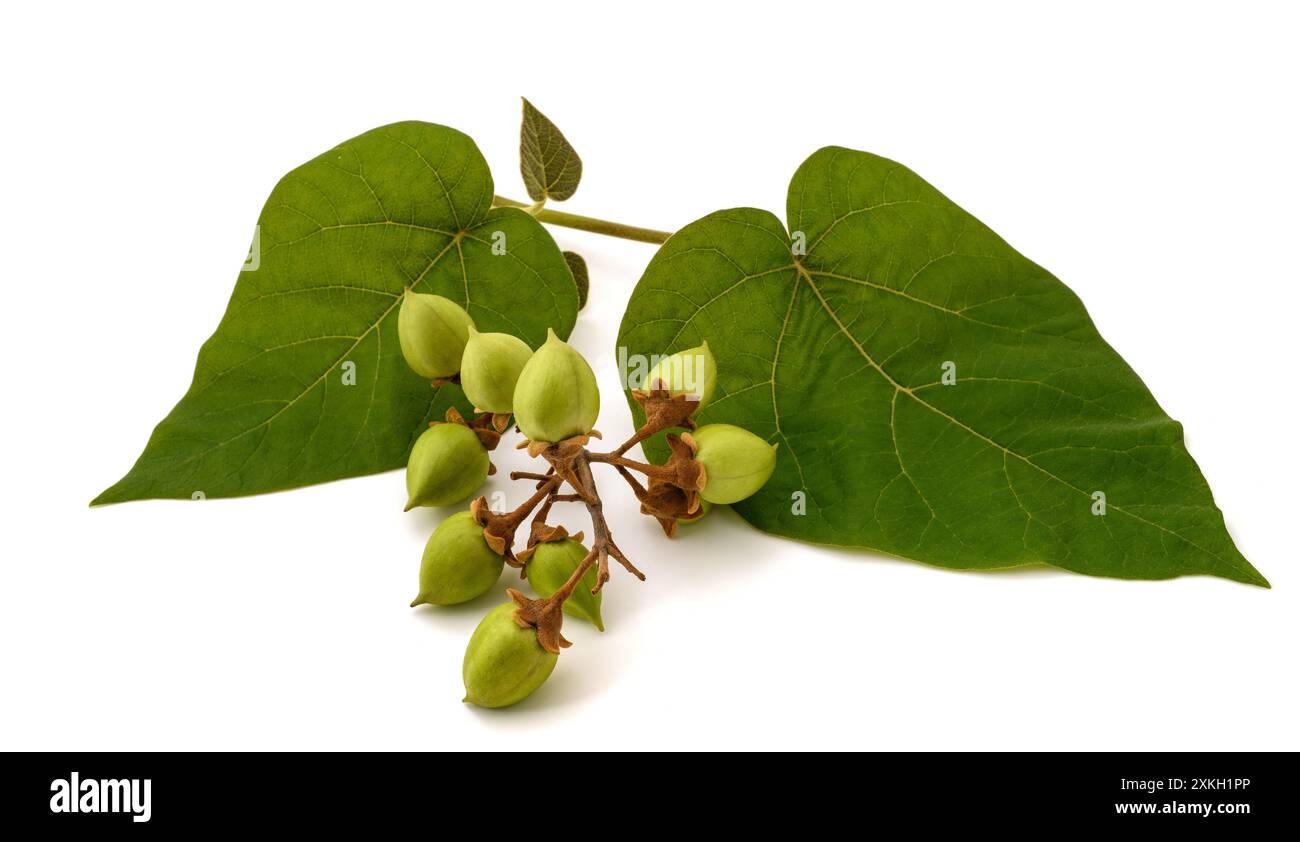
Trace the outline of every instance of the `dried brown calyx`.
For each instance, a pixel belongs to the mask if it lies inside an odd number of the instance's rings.
[[[449,407],[445,414],[443,422],[430,422],[430,427],[440,423],[453,423],[465,426],[474,431],[486,450],[492,451],[499,445],[502,435],[509,427],[510,416],[490,413],[484,413],[477,415],[471,420],[467,421],[455,407]]]

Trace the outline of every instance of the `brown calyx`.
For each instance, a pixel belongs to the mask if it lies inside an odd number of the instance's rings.
[[[553,597],[546,599],[532,599],[526,595],[512,588],[508,588],[507,593],[517,605],[513,618],[523,628],[535,628],[539,645],[551,653],[559,654],[561,649],[572,645],[561,633],[563,621],[563,599],[557,600]]]
[[[529,538],[526,549],[516,554],[517,559],[525,564],[534,553],[539,544],[546,543],[560,542],[570,538],[580,543],[584,540],[584,533],[580,531],[571,536],[563,525],[552,526],[541,520],[534,520],[531,525]]]
[[[679,427],[694,429],[696,425],[691,416],[699,407],[699,400],[694,400],[684,395],[673,395],[663,388],[656,382],[650,390],[632,390],[633,397],[645,412],[646,421],[643,427],[651,428],[656,431]]]
[[[499,444],[503,433],[508,426],[509,416],[503,416],[486,413],[478,415],[471,421],[467,421],[455,407],[448,407],[442,422],[434,421],[429,422],[430,427],[443,423],[459,424],[474,431],[486,451],[493,451]],[[491,466],[490,473],[495,473],[495,467]],[[504,423],[499,419],[505,418]]]
[[[546,476],[531,497],[520,507],[508,513],[498,514],[491,510],[485,496],[481,496],[471,503],[470,511],[475,520],[484,528],[484,539],[488,546],[504,558],[507,564],[516,568],[523,568],[523,562],[517,558],[513,551],[516,531],[524,519],[544,500],[554,493],[560,482],[559,476]]]

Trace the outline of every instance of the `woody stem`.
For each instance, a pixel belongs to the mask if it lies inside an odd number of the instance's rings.
[[[618,457],[622,457],[629,449],[653,435],[659,430],[652,429],[648,423],[638,429],[632,436],[609,455]]]
[[[593,548],[578,566],[565,584],[555,591],[549,599],[552,603],[561,604],[571,596],[578,583],[594,563],[597,556],[597,549]]]
[[[531,497],[515,510],[506,516],[513,524],[517,525],[545,499],[551,495],[560,483],[560,478],[556,476],[545,476],[545,481],[534,493]]]
[[[638,500],[643,500],[647,492],[646,488],[625,468],[621,466],[614,466],[619,474],[627,483],[631,488]]]
[[[551,491],[542,505],[538,509],[533,519],[535,523],[544,523],[556,498],[555,487],[552,487]]]
[[[593,534],[592,549],[567,582],[549,598],[548,602],[559,605],[570,596],[577,584],[594,563],[597,567],[597,581],[593,593],[598,592],[609,579],[608,559],[611,554],[627,569],[643,581],[645,576],[631,564],[613,542],[611,532],[603,513],[603,505],[589,463],[599,455],[583,449],[577,453],[564,457],[548,451],[545,456],[552,464],[557,480],[561,475],[574,489],[576,494],[562,496],[584,503],[591,519]],[[553,495],[548,503],[561,495]]]
[[[609,578],[608,567],[608,548],[610,541],[610,532],[603,514],[603,503],[600,498],[590,469],[589,454],[585,452],[578,458],[575,473],[585,487],[581,490],[593,527],[593,551],[598,568],[596,585],[592,592],[598,592]]]
[[[659,466],[628,459],[614,452],[606,454],[596,453],[589,454],[590,461],[614,465],[620,467],[637,471],[649,477],[665,480],[670,482],[676,478],[676,471],[666,466]]]
[[[544,474],[531,472],[515,471],[510,474],[510,478],[514,480],[526,479],[547,482],[552,478],[552,474]]]

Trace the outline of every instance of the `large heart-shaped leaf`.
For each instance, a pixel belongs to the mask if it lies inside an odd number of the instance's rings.
[[[777,474],[759,494],[735,508],[765,532],[821,543],[860,547],[952,568],[998,568],[1041,562],[1087,574],[1154,579],[1201,573],[1267,586],[1267,582],[1236,549],[1198,467],[1184,448],[1182,427],[1164,413],[1137,375],[1099,335],[1076,295],[911,171],[887,159],[841,148],[825,148],[808,158],[790,183],[787,213],[790,231],[765,210],[739,209],[714,213],[677,232],[656,255],[633,293],[618,341],[632,356],[674,352],[708,341],[717,358],[718,394],[698,419],[740,424],[779,444]]]
[[[403,290],[437,293],[465,305],[481,330],[511,332],[536,347],[545,340],[548,326],[567,337],[577,315],[577,292],[564,257],[548,233],[530,215],[515,209],[491,209],[493,182],[487,165],[472,139],[448,127],[407,121],[378,128],[346,142],[290,172],[273,190],[262,212],[254,245],[217,332],[201,347],[190,391],[157,427],[133,470],[93,502],[110,503],[142,498],[247,495],[398,468],[425,422],[455,403],[469,411],[457,386],[434,389],[405,365],[397,338],[397,314]]]

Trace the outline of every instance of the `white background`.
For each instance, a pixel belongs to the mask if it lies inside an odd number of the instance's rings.
[[[412,4],[218,4],[205,14],[175,5],[27,4],[9,9],[3,31],[3,461],[0,593],[0,749],[473,748],[1300,749],[1296,655],[1300,576],[1296,563],[1297,166],[1295,13],[1282,4],[953,4],[798,3]],[[606,634],[568,622],[574,645],[542,691],[514,709],[491,712],[461,704],[460,663],[470,630],[506,587],[464,608],[408,610],[422,547],[439,513],[404,513],[401,472],[242,500],[140,502],[91,510],[86,503],[130,468],[153,427],[188,387],[197,350],[221,317],[263,200],[281,174],[343,140],[391,120],[422,119],[456,126],[479,141],[503,194],[521,196],[516,154],[519,95],[526,95],[560,125],[585,159],[584,183],[566,209],[669,230],[718,208],[752,204],[783,213],[787,180],[804,157],[827,143],[870,150],[906,163],[1080,293],[1101,330],[1178,419],[1242,550],[1275,585],[1270,591],[1203,577],[1145,584],[1046,572],[966,574],[768,538],[725,511],[671,543],[618,492],[606,491],[620,543],[651,577],[642,585],[617,569],[606,593]],[[572,341],[594,359],[610,355],[625,300],[655,248],[554,228],[559,243],[587,255],[594,289]],[[620,440],[631,426],[609,375],[600,428]]]

